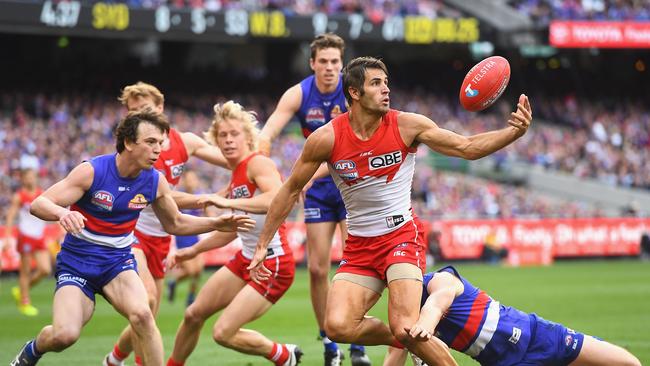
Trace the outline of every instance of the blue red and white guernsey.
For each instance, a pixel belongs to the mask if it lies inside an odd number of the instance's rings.
[[[482,365],[499,366],[524,365],[568,365],[579,355],[585,335],[567,328],[560,324],[548,321],[534,314],[529,314],[512,307],[502,305],[462,277],[454,267],[449,266],[424,275],[421,305],[423,306],[429,295],[427,288],[429,283],[436,274],[442,272],[450,273],[460,279],[464,287],[463,293],[457,296],[441,319],[434,334],[451,348],[469,355]]]
[[[316,85],[315,75],[311,75],[300,82],[302,93],[301,104],[296,116],[300,122],[303,134],[307,138],[312,132],[326,124],[332,119],[347,111],[347,107],[342,85],[342,77],[340,77],[336,88],[333,92],[324,94],[319,91]],[[333,182],[331,177],[326,177],[316,180],[306,194],[304,206],[305,223],[332,222],[339,222],[345,220],[346,212],[340,193]]]
[[[61,248],[81,255],[95,257],[108,256],[113,257],[117,251],[124,252],[129,252],[134,239],[133,231],[141,210],[152,204],[156,198],[159,174],[154,168],[144,170],[135,178],[126,178],[119,175],[116,164],[116,154],[97,156],[89,161],[94,170],[93,182],[90,188],[70,209],[79,212],[86,218],[85,227],[79,234],[67,234]]]

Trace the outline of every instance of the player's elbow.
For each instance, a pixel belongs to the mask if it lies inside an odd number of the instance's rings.
[[[181,220],[181,215],[177,215],[177,216],[170,220],[161,221],[164,230],[168,233],[174,235],[183,235],[184,233],[182,229],[183,227]]]

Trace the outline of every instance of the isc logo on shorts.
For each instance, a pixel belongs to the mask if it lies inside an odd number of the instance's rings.
[[[402,153],[403,152],[399,151],[392,152],[376,156],[372,156],[368,158],[369,170],[375,170],[379,169],[384,168],[398,164],[402,162]]]

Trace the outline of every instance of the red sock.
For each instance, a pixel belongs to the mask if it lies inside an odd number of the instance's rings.
[[[290,355],[289,351],[285,345],[281,344],[274,343],[271,352],[265,357],[274,362],[276,366],[283,365],[288,359]]]
[[[405,346],[402,344],[396,339],[395,339],[393,343],[390,346],[400,349],[405,349]]]
[[[184,366],[184,362],[179,362],[175,361],[170,357],[167,362],[166,366]]]
[[[125,353],[120,350],[118,344],[115,344],[114,348],[112,352],[113,357],[120,361],[122,361],[128,357],[129,355],[129,353]]]
[[[135,364],[138,366],[143,366],[143,364],[140,356],[136,355],[135,358]]]

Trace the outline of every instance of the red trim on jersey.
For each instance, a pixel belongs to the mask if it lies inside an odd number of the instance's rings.
[[[186,147],[182,139],[180,132],[173,128],[171,128],[168,135],[169,141],[169,149],[161,151],[158,159],[154,165],[155,169],[164,173],[166,180],[172,185],[176,185],[179,183],[182,171],[183,165],[187,162],[189,158]]]
[[[451,348],[462,351],[469,347],[471,342],[477,333],[487,311],[490,298],[485,292],[480,291],[474,301],[468,318],[463,328],[455,338],[451,344]]]
[[[111,236],[119,236],[131,233],[134,229],[137,221],[137,217],[132,220],[120,223],[113,223],[101,220],[88,213],[75,204],[69,208],[73,211],[78,211],[87,219],[84,223],[86,228],[95,233]]]
[[[18,195],[20,200],[20,204],[23,205],[28,204],[28,205],[32,203],[43,191],[41,188],[37,187],[33,192],[30,192],[23,188],[21,188],[16,192]]]
[[[244,198],[252,198],[257,190],[255,183],[249,180],[247,172],[247,167],[250,160],[254,157],[262,154],[259,152],[253,152],[237,164],[233,171],[229,189],[229,199]],[[238,187],[246,185],[248,191],[244,192]]]

